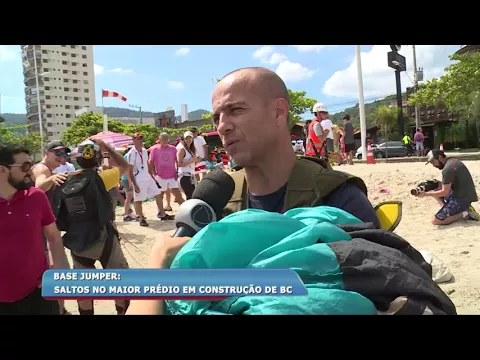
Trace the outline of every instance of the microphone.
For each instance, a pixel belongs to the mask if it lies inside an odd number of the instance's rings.
[[[192,237],[204,227],[213,222],[216,222],[221,216],[222,211],[230,200],[235,190],[235,182],[229,174],[222,170],[218,169],[211,172],[203,178],[195,189],[192,195],[192,199],[187,200],[181,204],[175,217],[175,220],[177,229],[171,237]]]

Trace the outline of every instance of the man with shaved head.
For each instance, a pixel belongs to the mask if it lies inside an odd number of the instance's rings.
[[[213,118],[224,146],[237,165],[243,168],[247,191],[241,200],[236,199],[236,211],[245,208],[252,208],[282,213],[290,208],[297,207],[325,205],[341,208],[365,222],[372,222],[379,228],[379,223],[374,210],[366,195],[366,187],[362,180],[347,174],[332,170],[327,164],[318,159],[298,159],[292,149],[290,131],[293,124],[289,116],[289,97],[287,87],[281,78],[273,71],[259,67],[237,69],[223,77],[216,87],[212,96]],[[305,184],[300,184],[302,177],[308,178]],[[285,206],[287,197],[291,206]],[[312,194],[321,194],[312,198]]]

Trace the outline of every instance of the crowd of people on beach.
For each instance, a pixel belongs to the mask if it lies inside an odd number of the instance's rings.
[[[141,227],[149,226],[143,211],[144,200],[155,199],[157,207],[157,218],[162,221],[174,221],[170,199],[171,194],[179,204],[190,199],[210,160],[223,162],[222,155],[233,161],[235,170],[231,175],[239,191],[226,206],[232,212],[254,209],[266,214],[283,214],[293,209],[317,208],[321,205],[336,215],[321,218],[340,228],[337,232],[357,234],[356,242],[341,241],[328,245],[343,255],[336,258],[345,260],[337,268],[355,268],[358,276],[336,290],[338,295],[348,291],[361,294],[380,314],[456,314],[455,306],[433,281],[418,252],[410,246],[406,249],[404,240],[383,228],[375,209],[368,198],[366,185],[360,178],[331,169],[325,161],[335,150],[332,123],[325,105],[318,103],[313,108],[314,118],[308,125],[304,157],[298,157],[292,149],[289,118],[289,94],[284,82],[276,73],[264,68],[242,68],[227,74],[217,85],[212,96],[213,118],[223,145],[215,154],[209,154],[206,142],[195,128],[186,131],[176,145],[170,145],[168,133],[161,133],[157,144],[148,151],[144,146],[142,133],[132,135],[133,146],[121,154],[104,141],[91,139],[79,144],[75,160],[79,168],[74,171],[67,160],[72,151],[60,141],[52,141],[45,147],[43,160],[36,164],[32,163],[27,149],[19,145],[0,145],[0,211],[4,220],[0,224],[0,314],[68,314],[63,302],[44,299],[41,293],[41,278],[46,269],[93,269],[98,261],[105,269],[128,269],[129,265],[121,247],[115,220],[115,208],[118,198],[125,193],[123,221],[137,221]],[[429,152],[428,162],[444,172],[442,189],[425,194],[439,200],[440,210],[435,216],[436,224],[445,224],[461,219],[476,219],[470,204],[478,200],[470,173],[462,161],[447,158],[442,151]],[[187,237],[172,237],[166,233],[159,233],[148,260],[148,268],[170,268],[177,252],[191,240]],[[117,315],[170,314],[162,300],[122,300],[115,301]],[[342,135],[346,162],[351,164],[354,149],[353,130],[349,116],[345,114]],[[77,300],[80,315],[94,315],[93,300]],[[353,217],[350,224],[335,224],[333,219]],[[372,271],[379,283],[364,276]],[[378,265],[367,271],[361,266],[373,263]],[[70,250],[72,261],[70,266],[64,247]],[[308,273],[303,257],[298,266]],[[310,311],[299,304],[296,313]],[[262,313],[276,313],[266,305]],[[349,313],[348,307],[339,312]]]

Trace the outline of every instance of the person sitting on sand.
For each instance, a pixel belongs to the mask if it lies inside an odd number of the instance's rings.
[[[441,188],[433,191],[421,192],[416,196],[421,197],[431,196],[435,198],[441,207],[432,220],[433,225],[447,225],[460,219],[469,219],[479,221],[480,217],[471,204],[473,202],[477,202],[478,198],[472,177],[468,169],[463,162],[455,158],[448,158],[442,150],[434,149],[427,154],[427,164],[431,164],[435,167],[442,171],[442,183]]]

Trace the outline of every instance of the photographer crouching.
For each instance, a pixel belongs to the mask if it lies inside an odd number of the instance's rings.
[[[479,221],[480,217],[471,204],[478,201],[478,198],[472,177],[468,169],[463,162],[455,158],[447,158],[443,151],[434,148],[427,155],[427,165],[431,164],[442,171],[442,182],[439,181],[437,189],[431,190],[433,181],[422,183],[416,191],[412,190],[412,194],[421,197],[429,196],[435,198],[441,207],[432,220],[433,225],[447,225],[460,219],[469,219]]]

